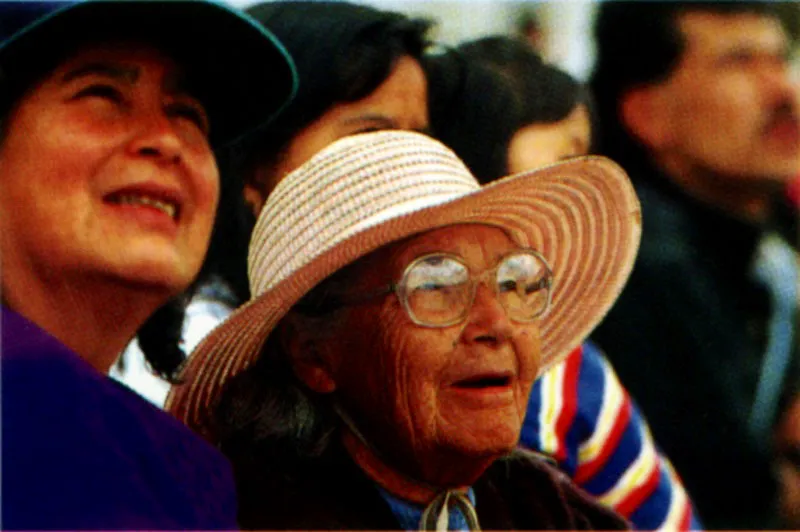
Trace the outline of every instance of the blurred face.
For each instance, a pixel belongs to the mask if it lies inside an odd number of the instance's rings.
[[[669,79],[657,86],[658,104],[653,111],[661,129],[654,149],[681,171],[701,169],[745,182],[764,181],[785,182],[800,170],[800,128],[796,88],[791,85],[788,72],[787,38],[778,20],[754,14],[725,15],[701,12],[687,12],[678,19],[679,27],[685,38],[686,48],[676,69]]]
[[[588,154],[591,138],[591,127],[588,110],[583,103],[574,108],[570,114],[561,121],[553,123],[533,123],[518,130],[513,136],[509,145],[508,162],[508,169],[511,174],[530,170],[566,159]]]
[[[421,65],[408,55],[398,59],[392,72],[378,88],[364,99],[353,102],[342,102],[335,104],[291,140],[277,164],[257,171],[256,181],[266,184],[266,194],[270,192],[284,176],[294,170],[330,144],[346,136],[365,132],[392,129],[425,131],[429,124],[427,104],[427,81]],[[248,187],[245,195],[258,213],[266,198],[261,191]]]
[[[537,322],[520,323],[509,320],[488,280],[478,286],[475,301],[464,321],[444,328],[428,328],[412,322],[394,293],[353,307],[325,355],[337,398],[379,450],[417,478],[435,482],[438,469],[459,471],[459,457],[489,457],[493,459],[515,448],[526,411],[528,396],[540,364],[540,340]],[[472,274],[477,275],[495,267],[504,255],[518,248],[502,230],[486,226],[462,225],[435,230],[385,248],[376,253],[355,276],[359,280],[353,288],[354,293],[368,293],[400,279],[407,266],[420,256],[435,252],[446,252],[462,258]]]
[[[123,43],[79,50],[24,95],[9,114],[0,151],[0,178],[3,192],[0,196],[0,230],[2,234],[3,290],[18,289],[33,276],[44,282],[69,282],[70,277],[109,279],[156,287],[176,293],[185,288],[197,274],[206,252],[217,204],[219,175],[207,138],[207,124],[203,105],[181,88],[179,72],[172,61],[153,49]]]

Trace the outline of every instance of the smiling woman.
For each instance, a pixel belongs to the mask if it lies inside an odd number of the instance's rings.
[[[131,291],[140,297],[123,299],[131,305],[119,304],[114,310],[131,316],[131,326],[145,319],[159,304],[187,287],[199,271],[208,244],[219,192],[219,176],[204,126],[204,107],[194,96],[171,89],[178,71],[173,61],[151,47],[117,44],[96,48],[80,48],[33,88],[13,108],[7,119],[7,134],[0,149],[3,171],[3,215],[4,301],[23,314],[40,316],[40,323],[85,357],[97,369],[105,372],[124,344],[112,345],[92,327],[74,327],[80,314],[70,313],[70,327],[62,327],[59,307],[52,303],[60,298],[45,271],[75,280],[62,288],[65,299],[81,303],[87,298],[76,298],[74,293],[91,291],[109,297]],[[119,325],[122,315],[112,311],[105,315]],[[196,109],[193,114],[175,111],[183,108]],[[37,301],[48,302],[41,309]]]
[[[292,96],[295,80],[291,61],[271,35],[244,16],[212,2],[121,2],[83,2],[73,5],[19,3],[0,13],[3,23],[18,22],[0,44],[0,104],[3,132],[0,142],[0,253],[2,257],[3,490],[2,526],[15,529],[198,529],[235,527],[235,498],[228,465],[222,457],[179,423],[105,375],[116,356],[153,313],[196,280],[208,248],[221,186],[213,151],[265,122]],[[225,45],[205,45],[205,39],[174,36],[174,29],[190,18],[200,33],[224,33]],[[227,59],[246,52],[273,66],[268,76],[250,73]],[[220,85],[218,79],[240,80],[247,76],[249,84]]]

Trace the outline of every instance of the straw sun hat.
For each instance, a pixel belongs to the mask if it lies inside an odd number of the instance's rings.
[[[329,146],[282,180],[268,199],[260,215],[250,244],[249,269],[253,299],[210,333],[191,356],[184,373],[185,384],[174,387],[167,400],[167,408],[185,422],[208,437],[210,413],[226,381],[255,362],[268,335],[292,306],[318,283],[340,268],[387,244],[434,228],[465,223],[485,224],[500,227],[518,244],[538,250],[547,260],[554,274],[552,305],[541,323],[543,371],[562,359],[579,344],[600,321],[619,294],[632,268],[640,237],[640,205],[625,172],[611,161],[601,157],[588,157],[512,176],[481,187],[460,160],[446,146],[421,134],[406,132],[376,132],[348,137]]]

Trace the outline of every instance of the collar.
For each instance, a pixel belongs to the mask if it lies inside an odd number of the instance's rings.
[[[464,500],[457,500],[457,496],[451,496],[454,492],[445,492],[434,500],[429,506],[425,507],[398,497],[390,493],[376,483],[376,487],[381,495],[387,502],[402,528],[406,530],[427,530],[432,529],[423,525],[432,520],[436,523],[435,530],[474,530],[477,523],[477,517],[473,516],[475,523],[470,528],[470,519],[464,514],[471,512],[464,509]],[[467,499],[474,512],[475,500],[474,490],[469,488],[466,497],[460,494],[460,499]]]

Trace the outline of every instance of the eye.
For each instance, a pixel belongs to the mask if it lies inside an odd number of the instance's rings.
[[[525,291],[526,295],[534,293],[543,289],[549,288],[551,283],[549,278],[543,278],[535,282],[529,284],[525,287]]]
[[[447,285],[441,282],[433,281],[427,281],[415,287],[416,290],[433,291],[441,290],[445,288],[448,288],[452,285]]]
[[[103,84],[92,84],[80,89],[73,97],[72,99],[79,99],[89,97],[95,97],[112,101],[119,104],[123,99],[122,93],[118,89],[111,85]]]
[[[498,284],[498,288],[500,292],[517,292],[517,281],[512,279],[507,279],[505,280],[501,280]]]
[[[208,117],[204,109],[199,103],[183,102],[174,102],[168,105],[167,109],[168,115],[188,120],[196,126],[206,135],[208,135],[210,128]]]
[[[357,134],[370,133],[384,131],[391,128],[388,128],[383,126],[375,125],[365,126],[356,130],[353,134]]]

